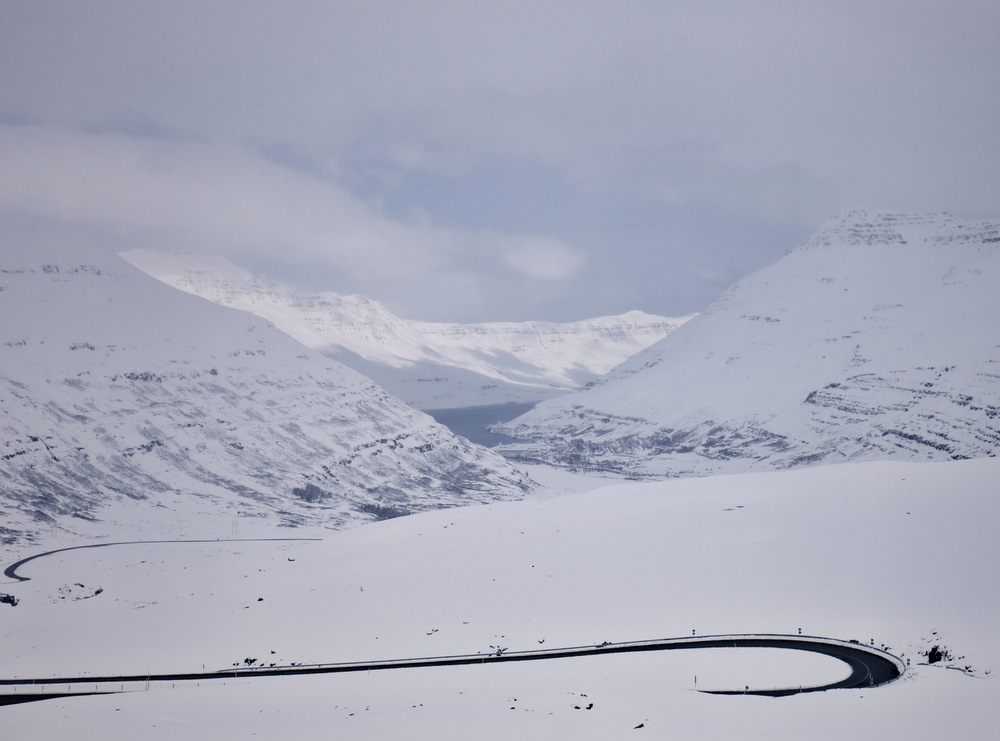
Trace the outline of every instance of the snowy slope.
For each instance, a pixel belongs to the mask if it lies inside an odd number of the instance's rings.
[[[121,255],[139,268],[170,285],[226,306],[245,310],[266,319],[302,343],[353,367],[408,403],[422,409],[446,408],[539,400],[580,387],[602,375],[632,355],[669,334],[689,318],[671,319],[637,312],[564,324],[537,322],[470,324],[447,324],[405,320],[391,314],[382,304],[362,296],[342,296],[334,293],[304,294],[218,259],[134,250]]]
[[[72,551],[38,559],[22,568],[31,581],[0,586],[21,600],[16,607],[0,604],[4,678],[223,669],[255,663],[313,663],[530,649],[691,635],[766,632],[817,635],[884,645],[912,663],[902,679],[884,687],[777,698],[705,695],[697,688],[787,687],[838,677],[842,663],[800,665],[779,651],[719,649],[302,677],[126,686],[134,692],[0,707],[0,729],[17,739],[200,739],[241,738],[711,739],[990,738],[1000,704],[1000,635],[995,626],[1000,597],[997,482],[1000,459],[936,463],[881,462],[637,484],[627,483],[541,501],[508,502],[421,514],[326,535],[324,542],[132,545]],[[949,658],[928,667],[927,652],[936,644]],[[67,688],[35,685],[20,692]]]
[[[32,533],[51,524],[73,530],[79,522],[110,516],[109,504],[146,502],[168,523],[175,508],[195,508],[209,516],[258,517],[285,524],[309,522],[335,527],[355,519],[521,495],[527,486],[525,478],[502,459],[455,436],[352,371],[305,348],[264,321],[190,296],[157,282],[116,257],[9,244],[3,247],[0,275],[0,501],[7,538]],[[122,522],[135,515],[139,506],[115,510]]]
[[[915,215],[853,211],[832,220],[808,242],[771,266],[736,283],[706,311],[673,334],[620,366],[602,383],[586,391],[546,402],[503,428],[508,435],[540,441],[528,454],[559,462],[658,474],[706,473],[869,459],[943,460],[994,455],[1000,445],[1000,263],[1000,222],[963,222],[946,215]]]

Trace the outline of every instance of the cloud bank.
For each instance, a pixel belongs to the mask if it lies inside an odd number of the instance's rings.
[[[434,2],[265,2],[216,0],[137,3],[99,0],[84,5],[39,0],[0,7],[0,104],[4,170],[0,210],[84,223],[111,223],[141,239],[186,241],[176,248],[238,252],[273,267],[315,264],[336,290],[363,290],[424,318],[514,318],[512,310],[565,319],[634,308],[677,314],[702,308],[731,280],[778,257],[836,211],[861,205],[907,210],[951,210],[965,217],[995,216],[1000,196],[1000,142],[993,131],[1000,116],[1000,58],[992,32],[1000,21],[1000,5],[977,0],[947,5],[929,0],[817,3],[763,2]]]
[[[498,283],[526,278],[552,282],[572,279],[582,260],[570,246],[546,236],[441,227],[422,217],[403,222],[384,214],[377,205],[357,198],[335,182],[293,169],[236,147],[159,141],[121,134],[93,134],[65,128],[26,126],[0,126],[0,199],[7,210],[118,234],[108,247],[118,250],[137,245],[153,249],[195,251],[283,261],[332,269],[350,286],[394,286],[396,303],[419,302],[422,293],[411,286],[442,283],[441,272],[451,277],[450,288],[471,301],[480,287],[473,272],[463,276],[463,263],[491,269]]]

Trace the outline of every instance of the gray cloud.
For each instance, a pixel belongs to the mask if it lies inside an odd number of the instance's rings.
[[[119,224],[135,239],[179,248],[228,251],[280,270],[282,261],[326,266],[331,290],[361,290],[428,318],[572,318],[633,308],[677,314],[701,308],[732,279],[775,258],[835,211],[859,205],[995,217],[1000,189],[1000,145],[993,129],[1000,118],[1000,60],[992,34],[1000,18],[997,4],[973,0],[947,5],[927,0],[820,3],[768,2],[504,2],[95,2],[77,4],[39,0],[0,7],[0,120],[5,121],[0,209],[89,224]],[[517,188],[534,196],[518,203]],[[662,271],[654,289],[648,273]]]
[[[527,278],[547,281],[571,279],[583,260],[569,245],[549,236],[442,227],[420,214],[404,222],[386,215],[377,205],[360,200],[333,182],[279,164],[245,150],[226,146],[156,141],[122,134],[91,134],[60,127],[0,126],[0,160],[7,165],[0,173],[0,202],[9,210],[62,223],[75,222],[108,235],[117,232],[110,249],[139,245],[165,250],[197,250],[323,266],[340,273],[347,285],[368,287],[393,286],[394,303],[420,305],[423,285],[435,292],[447,285],[458,301],[478,303],[481,289],[461,290],[476,281],[463,262],[490,270],[500,283]]]

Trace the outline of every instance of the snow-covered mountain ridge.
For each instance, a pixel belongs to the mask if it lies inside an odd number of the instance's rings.
[[[141,508],[169,532],[172,507],[214,515],[256,517],[282,524],[309,523],[330,526],[429,508],[523,495],[529,480],[501,458],[454,435],[351,370],[308,349],[256,317],[211,304],[161,284],[114,256],[6,245],[0,263],[0,499],[5,528],[0,537],[29,536],[40,527],[73,527],[71,523],[114,516],[137,517]]]
[[[549,322],[498,322],[478,324],[437,323],[401,319],[375,300],[360,295],[344,296],[328,292],[307,295],[219,259],[136,250],[122,254],[126,260],[167,284],[225,306],[246,310],[269,321],[303,344],[335,358],[366,375],[409,404],[424,409],[482,405],[518,401],[535,401],[579,388],[601,376],[632,355],[666,336],[689,318],[670,319],[634,311],[621,315],[560,324]]]
[[[993,456],[1000,447],[1000,228],[997,221],[963,222],[945,214],[919,215],[850,211],[829,222],[812,239],[771,266],[736,283],[703,313],[667,338],[635,356],[588,390],[546,402],[502,428],[506,434],[538,441],[527,454],[558,462],[654,474],[699,474],[864,459],[935,460]]]

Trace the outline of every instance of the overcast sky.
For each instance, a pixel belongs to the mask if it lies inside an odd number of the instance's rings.
[[[143,247],[193,253],[217,253],[303,289],[369,294],[406,318],[465,321],[542,319],[565,321],[637,309],[674,316],[701,310],[734,280],[779,258],[840,210],[861,206],[908,211],[949,211],[962,217],[1000,217],[1000,4],[993,0],[917,0],[568,2],[492,0],[257,2],[241,0],[100,1],[0,0],[0,244],[50,239],[97,243],[115,251]]]

